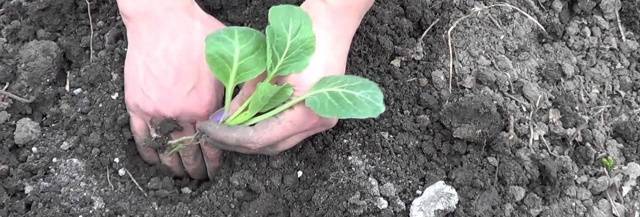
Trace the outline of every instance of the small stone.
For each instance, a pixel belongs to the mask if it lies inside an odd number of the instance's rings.
[[[431,76],[432,82],[437,89],[443,89],[447,84],[447,82],[444,71],[440,70],[436,70],[431,73]]]
[[[24,189],[24,193],[26,194],[30,194],[30,191],[31,193],[34,189],[35,188],[31,185],[25,184]]]
[[[396,189],[393,183],[387,183],[380,187],[380,193],[384,196],[388,198],[392,198],[396,196]]]
[[[152,190],[158,190],[162,188],[162,180],[158,177],[154,177],[150,179],[147,185],[148,188]]]
[[[387,200],[386,200],[382,197],[378,197],[376,201],[376,205],[380,210],[388,208],[388,204],[389,205]]]
[[[4,111],[0,111],[0,124],[2,124],[9,120],[11,116],[8,112]]]
[[[16,124],[16,129],[14,133],[14,142],[19,145],[23,145],[35,140],[41,135],[41,129],[38,123],[31,120],[32,119],[26,118],[21,118]]]
[[[523,199],[526,193],[526,189],[522,187],[518,186],[509,186],[509,195],[513,198],[514,202],[517,202]]]
[[[378,181],[374,178],[373,177],[369,177],[368,179],[369,185],[369,191],[370,195],[376,196],[380,196],[380,192],[379,185]]]
[[[564,62],[565,63],[561,63],[562,72],[566,78],[572,78],[575,74],[575,68],[572,64]]]
[[[480,56],[479,57],[477,61],[478,65],[487,66],[491,65],[491,61],[486,58],[486,57],[482,55]]]
[[[0,179],[7,177],[9,174],[9,167],[6,165],[4,165],[0,164]]]
[[[118,170],[118,175],[121,176],[125,176],[126,174],[126,170],[123,168],[122,168]]]
[[[114,158],[114,162],[117,163],[121,162],[120,161],[120,159],[118,158]]]
[[[37,147],[32,147],[31,150],[33,153],[37,153],[38,151]]]
[[[399,68],[401,65],[401,60],[402,62],[401,58],[396,58],[390,62],[391,65],[397,68]]]
[[[634,162],[630,162],[625,166],[622,167],[621,172],[626,175],[628,176],[628,177],[627,181],[623,183],[622,190],[622,196],[626,196],[637,184],[636,180],[639,176],[640,178],[640,165]],[[0,173],[0,178],[1,176],[1,171]]]
[[[188,194],[192,193],[192,190],[188,187],[183,187],[182,189],[181,187],[181,192],[184,194]]]
[[[419,86],[424,87],[428,85],[428,79],[424,78],[418,78],[418,82]]]
[[[591,190],[592,194],[598,194],[605,191],[609,186],[609,178],[606,176],[602,176],[596,179],[591,179],[589,182],[589,189]]]
[[[296,173],[298,178],[302,177],[303,173],[303,172],[299,170],[300,171],[296,171],[298,172]]]
[[[495,167],[497,167],[499,164],[498,160],[494,157],[487,157],[487,161],[490,162],[488,163]]]
[[[513,64],[511,60],[507,57],[504,55],[500,55],[496,57],[496,67],[501,70],[506,72],[510,72],[513,71]]]
[[[541,103],[545,101],[545,97],[544,94],[540,89],[540,87],[536,84],[532,82],[526,82],[523,87],[523,93],[525,97],[529,100],[529,102],[535,105],[538,101],[539,98]]]
[[[64,141],[62,145],[61,144],[60,149],[65,150],[65,151],[70,149],[72,147],[72,143],[70,143],[66,141]]]
[[[82,93],[82,89],[80,88],[78,88],[74,90],[71,92],[75,95],[79,95],[78,94]]]
[[[444,214],[449,213],[455,210],[459,199],[456,191],[452,186],[446,185],[443,181],[439,181],[425,189],[421,196],[413,200],[410,209],[410,217],[433,217],[440,216]]]
[[[620,48],[622,52],[628,54],[633,52],[639,49],[640,45],[638,42],[632,39],[627,39],[626,42],[621,43],[621,44]]]

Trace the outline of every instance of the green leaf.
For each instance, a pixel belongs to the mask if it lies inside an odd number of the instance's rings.
[[[260,82],[256,87],[254,93],[249,100],[248,104],[247,109],[231,119],[226,124],[233,125],[238,125],[243,123],[254,117],[258,113],[272,109],[282,104],[289,99],[293,92],[292,86],[287,84],[280,86],[264,82]]]
[[[232,89],[237,85],[252,79],[256,77],[266,69],[266,39],[264,34],[256,30],[245,27],[226,27],[209,35],[206,39],[206,60],[210,68],[218,80],[220,80],[227,89]]]
[[[318,81],[306,95],[305,104],[320,116],[328,118],[337,118],[341,119],[352,118],[360,119],[367,118],[378,117],[385,109],[383,93],[377,84],[367,79],[356,76],[348,75],[343,75],[339,76],[331,76],[325,77]]]
[[[277,86],[280,87],[278,91],[274,94],[273,95],[269,101],[260,111],[261,112],[266,112],[271,110],[285,103],[293,94],[294,90],[292,86],[288,84],[283,85],[285,86]]]
[[[266,29],[267,45],[267,68],[269,80],[276,76],[287,75],[303,71],[309,64],[310,59],[315,50],[315,35],[313,31],[311,17],[299,7],[291,5],[281,5],[272,7],[269,12],[269,24]]]

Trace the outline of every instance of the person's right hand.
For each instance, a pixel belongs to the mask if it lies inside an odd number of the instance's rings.
[[[311,16],[316,39],[316,49],[308,67],[303,72],[285,77],[279,81],[291,84],[294,88],[294,96],[300,96],[307,92],[315,83],[323,77],[331,75],[344,74],[346,70],[347,57],[349,52],[352,39],[363,17],[372,5],[374,0],[308,0],[300,6]],[[301,103],[275,117],[249,127],[245,126],[230,127],[218,124],[214,121],[208,121],[198,122],[197,129],[207,135],[209,143],[220,149],[250,154],[262,154],[273,155],[293,147],[304,139],[310,136],[326,130],[336,125],[337,120],[320,117],[308,107]],[[237,107],[253,93],[257,81],[253,80],[243,87],[231,107]]]
[[[131,128],[139,153],[146,162],[153,164],[161,164],[169,168],[171,172],[177,176],[189,176],[196,179],[211,177],[220,164],[221,151],[208,145],[188,145],[178,154],[169,155],[158,152],[153,148],[144,143],[152,136],[151,121],[166,118],[176,119],[184,131],[171,134],[172,139],[193,135],[195,131],[195,122],[207,119],[209,114],[219,107],[223,91],[222,86],[214,77],[206,63],[204,50],[206,36],[216,30],[225,27],[222,23],[207,14],[192,0],[118,0],[118,5],[127,30],[128,48],[125,63],[125,100],[130,117]]]

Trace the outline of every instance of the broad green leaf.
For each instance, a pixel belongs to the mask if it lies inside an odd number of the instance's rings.
[[[384,100],[382,92],[377,84],[367,79],[356,76],[348,75],[343,75],[339,76],[331,76],[325,77],[318,81],[306,95],[305,104],[320,116],[328,118],[338,118],[340,119],[353,118],[359,119],[377,117],[385,110]]]
[[[220,80],[227,89],[232,89],[237,85],[252,79],[256,77],[266,69],[266,40],[265,35],[258,31],[247,27],[226,27],[209,35],[206,39],[206,60],[210,68],[218,80]]]
[[[285,86],[277,86],[280,87],[278,91],[273,95],[269,101],[260,111],[261,112],[266,112],[271,110],[285,103],[293,94],[294,90],[292,86],[287,84],[283,85]]]
[[[303,71],[308,65],[311,57],[315,50],[315,35],[313,31],[311,17],[299,7],[291,5],[281,5],[272,7],[269,11],[269,24],[266,29],[267,45],[267,70],[270,78],[277,76],[287,75]]]
[[[269,110],[281,105],[290,98],[293,92],[293,88],[288,84],[280,86],[264,82],[262,82],[257,85],[254,93],[249,100],[248,105],[246,110],[241,112],[241,113],[227,122],[227,124],[232,125],[238,125],[243,123],[254,117],[258,113]]]

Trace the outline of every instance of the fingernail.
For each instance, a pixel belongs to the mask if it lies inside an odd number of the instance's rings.
[[[221,124],[224,119],[225,115],[224,108],[222,108],[218,110],[209,117],[209,120],[214,121],[216,123]]]

